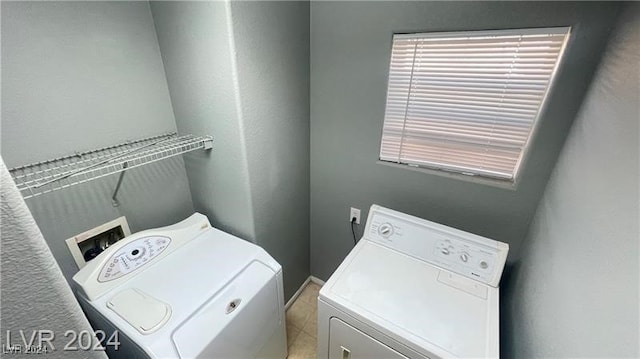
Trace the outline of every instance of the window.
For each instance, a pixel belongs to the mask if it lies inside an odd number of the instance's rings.
[[[379,160],[417,167],[435,169],[514,182],[530,137],[540,113],[569,35],[570,28],[531,29],[394,35],[390,66],[386,106]]]

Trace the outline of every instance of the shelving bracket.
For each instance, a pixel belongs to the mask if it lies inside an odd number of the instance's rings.
[[[119,203],[117,199],[117,195],[122,183],[124,176],[126,172],[126,168],[128,167],[128,162],[124,162],[122,166],[123,170],[122,172],[121,172],[112,196],[112,204],[114,207],[118,207]]]

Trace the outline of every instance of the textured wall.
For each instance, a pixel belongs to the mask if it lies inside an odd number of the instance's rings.
[[[8,344],[24,346],[20,331],[29,340],[32,334],[44,329],[53,334],[55,339],[51,343],[53,347],[43,343],[50,351],[45,356],[49,358],[107,358],[103,351],[63,351],[64,346],[70,341],[64,334],[70,330],[78,333],[91,329],[45,242],[43,237],[21,196],[11,179],[4,162],[0,160],[0,269],[0,289],[2,293],[0,301],[0,325],[3,353],[8,353]],[[23,353],[9,355],[13,358],[32,358],[34,354]],[[11,343],[7,343],[7,332],[11,333]]]
[[[257,243],[268,251],[284,268],[285,297],[289,299],[309,275],[309,2],[269,2],[231,2],[231,15],[238,73],[242,122],[245,129],[245,140]]]
[[[618,4],[593,3],[515,2],[319,2],[311,3],[311,274],[326,279],[353,246],[348,219],[349,206],[361,208],[364,219],[371,204],[375,203],[511,244],[510,261],[518,257],[518,251],[563,141],[585,93],[618,9]],[[480,30],[545,26],[573,26],[573,34],[548,105],[542,116],[538,134],[533,141],[530,159],[524,164],[521,181],[515,191],[377,164],[383,121],[392,33],[400,32]]]
[[[175,124],[161,58],[148,3],[143,2],[2,2],[2,132],[2,155],[8,166],[15,166],[74,152],[120,143],[128,140],[175,131]],[[121,207],[113,208],[110,197],[117,181],[117,175],[27,200],[29,207],[63,272],[68,280],[78,269],[63,241],[67,238],[123,215],[127,216],[132,231],[170,224],[185,218],[194,211],[182,159],[176,158],[127,172],[119,196]]]
[[[216,227],[256,243],[264,248],[284,266],[285,297],[289,298],[308,275],[309,191],[309,99],[308,95],[309,67],[309,23],[308,2],[233,2],[153,2],[151,5],[178,127],[189,132],[205,132],[214,135],[214,148],[209,158],[199,155],[187,156],[186,165],[195,208],[207,215]]]
[[[239,122],[238,93],[232,60],[230,38],[230,26],[225,2],[152,2],[151,7],[178,129],[182,132],[204,133],[214,136],[214,147],[210,154],[201,153],[184,156],[194,205],[197,210],[207,215],[215,227],[251,241],[255,241],[255,233],[249,186],[247,160],[242,124]]]
[[[640,180],[640,133],[640,5],[635,3],[627,8],[613,37],[578,117],[575,122],[538,208],[523,250],[523,256],[506,296],[507,301],[502,339],[505,356],[513,358],[608,357],[640,358],[639,308]]]

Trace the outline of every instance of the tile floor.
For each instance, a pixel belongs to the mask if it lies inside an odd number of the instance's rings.
[[[312,282],[310,282],[286,312],[287,339],[289,355],[287,359],[316,359],[317,334],[317,298],[320,286]]]

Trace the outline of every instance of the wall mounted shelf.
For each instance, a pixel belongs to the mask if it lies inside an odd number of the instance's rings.
[[[84,152],[13,168],[9,170],[21,193],[25,199],[32,198],[47,193],[121,172],[113,197],[114,206],[118,205],[116,197],[125,171],[134,168],[193,151],[211,149],[213,140],[212,136],[201,136],[185,135],[179,136],[175,133],[171,133],[128,142],[117,145]]]

